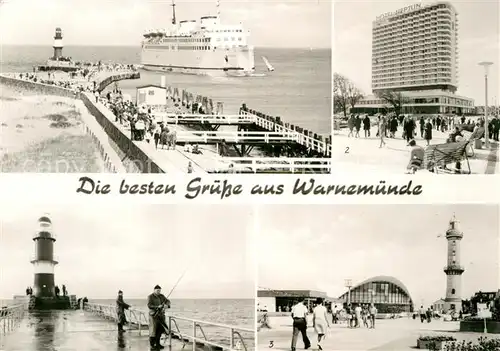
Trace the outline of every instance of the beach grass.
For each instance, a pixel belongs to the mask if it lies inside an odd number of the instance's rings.
[[[61,134],[53,138],[47,139],[35,144],[30,145],[22,150],[5,154],[0,161],[0,167],[1,171],[7,173],[17,172],[52,173],[97,173],[103,171],[103,165],[96,148],[93,145],[91,137],[84,135]]]

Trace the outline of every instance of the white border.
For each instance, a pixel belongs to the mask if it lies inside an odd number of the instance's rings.
[[[59,203],[66,204],[77,203],[82,205],[109,202],[115,204],[117,200],[122,204],[176,204],[189,203],[212,204],[224,203],[241,204],[386,204],[486,203],[500,204],[500,176],[491,175],[460,176],[456,175],[373,175],[368,174],[352,175],[325,175],[319,176],[291,175],[196,175],[175,177],[169,175],[97,174],[3,174],[0,177],[0,195],[4,203],[16,203],[22,199],[23,202],[43,204]],[[423,192],[419,195],[333,195],[310,195],[291,194],[296,181],[314,183],[323,187],[332,186],[352,186],[371,185],[376,186],[383,182],[387,185],[405,186],[411,181],[413,185],[420,185]],[[234,186],[241,185],[243,193],[221,199],[221,195],[200,195],[194,199],[185,198],[188,183],[198,177],[202,180],[198,184],[209,185],[226,183]],[[176,194],[144,195],[119,194],[119,190],[122,180],[127,184],[162,184],[175,185]],[[112,192],[106,195],[98,194],[87,195],[77,192],[80,177],[90,177],[101,184],[110,184]],[[281,184],[284,189],[283,195],[250,195],[253,186],[274,186],[275,190]]]

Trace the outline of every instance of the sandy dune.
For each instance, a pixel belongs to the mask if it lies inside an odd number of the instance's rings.
[[[102,161],[90,137],[86,135],[79,113],[75,106],[75,100],[54,96],[32,95],[25,90],[21,91],[8,87],[0,86],[0,165],[2,172],[47,172],[51,173],[102,172]]]

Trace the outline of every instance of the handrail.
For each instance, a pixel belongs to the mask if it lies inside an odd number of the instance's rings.
[[[0,309],[0,334],[4,335],[15,330],[20,324],[24,317],[27,308],[27,304],[17,304]]]
[[[251,333],[253,337],[255,331],[249,328],[234,326],[218,323],[205,321],[184,317],[172,315],[166,315],[168,327],[171,332],[168,337],[167,341],[171,349],[172,341],[173,337],[182,341],[185,345],[188,341],[192,343],[193,351],[196,351],[196,344],[199,343],[219,348],[225,351],[250,351],[247,343],[241,332]],[[130,324],[139,330],[139,334],[141,335],[142,330],[149,326],[149,316],[148,312],[138,309],[131,308],[125,310],[125,314]],[[104,318],[108,319],[117,320],[117,314],[115,305],[106,305],[91,303],[85,303],[84,309],[89,312],[94,313]],[[208,340],[202,325],[225,329],[229,329],[229,345],[224,345],[220,343]],[[189,322],[191,325],[191,335],[188,333],[182,333],[177,321]],[[197,337],[197,331],[201,331],[201,337]],[[172,328],[175,327],[176,331]]]
[[[332,166],[332,160],[329,158],[293,158],[281,157],[277,158],[271,157],[218,157],[218,160],[222,163],[226,163],[233,164],[236,173],[239,167],[243,167],[250,168],[253,172],[257,172],[259,170],[273,168],[285,169],[289,170],[293,173],[310,169],[318,169],[330,171]]]
[[[291,129],[284,126],[271,120],[266,119],[258,116],[248,111],[241,110],[239,115],[255,118],[256,123],[257,125],[270,131],[295,133],[299,136],[294,140],[298,143],[302,145],[324,154],[328,156],[332,154],[332,146],[325,141],[316,139],[314,137],[303,134]]]
[[[283,132],[245,132],[241,131],[225,132],[199,131],[177,131],[176,136],[178,142],[195,142],[206,143],[210,140],[224,140],[228,142],[255,141],[262,141],[265,143],[269,143],[275,141],[295,141],[297,138],[297,133]]]

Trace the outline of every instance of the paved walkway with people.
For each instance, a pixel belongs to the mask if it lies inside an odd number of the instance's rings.
[[[0,350],[19,351],[83,351],[136,350],[140,351],[149,350],[148,330],[142,330],[140,335],[138,330],[129,330],[124,333],[118,333],[116,324],[110,321],[81,310],[68,310],[66,311],[42,311],[29,313],[18,328],[0,339]],[[182,343],[174,340],[172,351],[182,351]]]
[[[411,147],[407,145],[407,141],[402,138],[402,126],[396,133],[396,138],[384,138],[386,145],[379,149],[380,139],[376,136],[378,127],[372,125],[370,138],[364,138],[364,131],[360,129],[360,137],[348,137],[349,129],[345,128],[334,131],[333,142],[332,172],[336,174],[362,172],[393,174],[404,174],[409,161]],[[499,142],[490,140],[491,149],[474,149],[474,156],[468,159],[472,174],[500,174]],[[444,132],[433,129],[431,144],[444,144],[451,130]],[[415,139],[416,143],[425,149],[427,144],[418,131],[418,135]],[[428,171],[422,170],[416,174],[429,173]],[[468,169],[465,165],[466,161],[463,161],[463,170]]]
[[[420,323],[420,320],[406,318],[398,319],[376,320],[376,329],[369,329],[364,327],[356,328],[348,328],[345,322],[331,325],[327,337],[322,344],[323,350],[338,351],[380,350],[387,351],[408,351],[416,349],[418,336],[431,335],[442,335],[453,336],[458,340],[475,341],[485,334],[459,332],[459,322],[447,322],[440,320],[434,320],[430,323]],[[270,317],[270,324],[272,329],[262,329],[258,334],[258,344],[260,349],[269,349],[272,340],[272,350],[291,350],[292,324],[291,317]],[[312,320],[309,316],[308,336],[312,345],[310,350],[318,350],[316,344],[317,336],[312,326]],[[300,334],[297,345],[297,351],[304,349]],[[499,337],[493,334],[487,335],[491,338]]]

